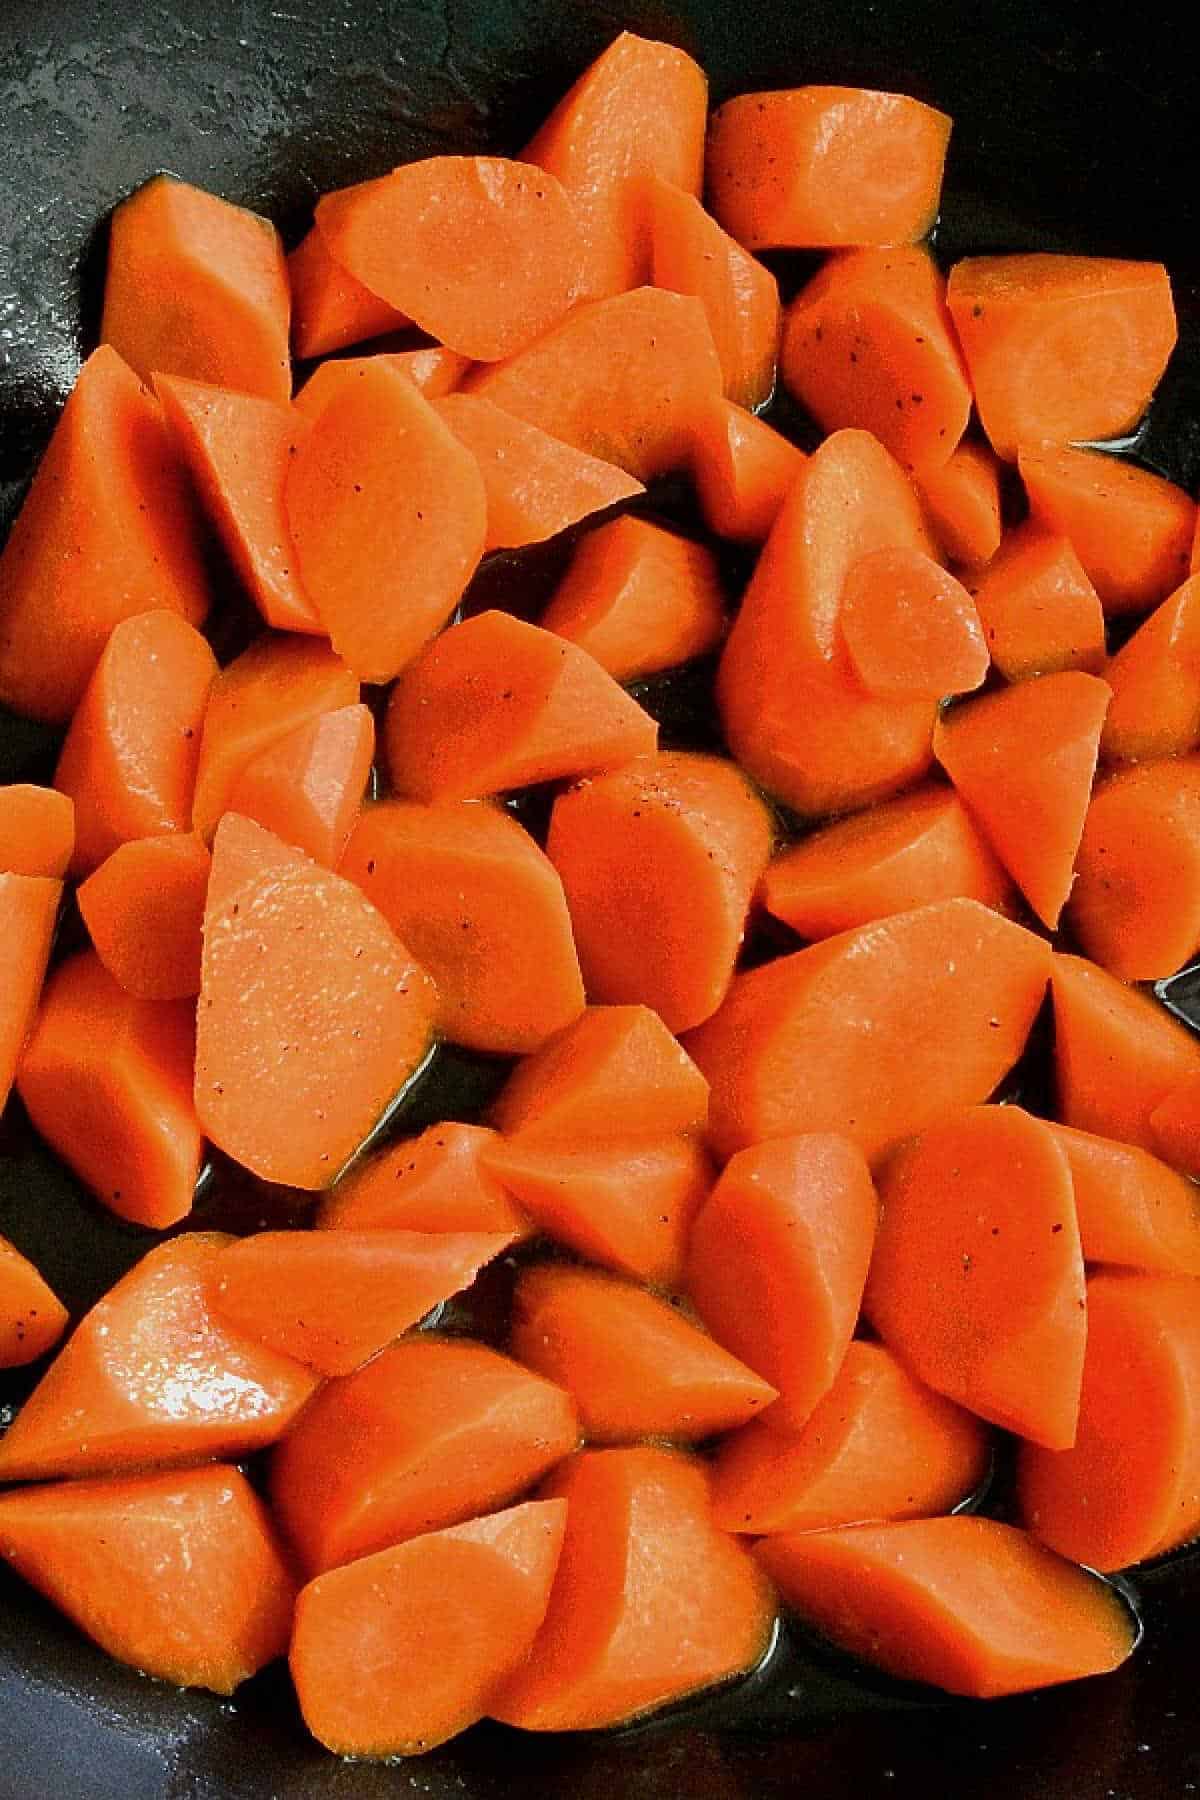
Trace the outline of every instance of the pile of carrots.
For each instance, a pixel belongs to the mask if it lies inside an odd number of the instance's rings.
[[[308,1727],[332,1751],[379,1757],[428,1750],[484,1716],[537,1732],[618,1724],[756,1667],[783,1608],[892,1674],[986,1697],[1109,1671],[1131,1654],[1137,1624],[1111,1573],[1200,1535],[1200,1041],[1136,985],[1173,974],[1200,949],[1200,539],[1194,500],[1148,469],[1090,447],[1138,423],[1176,341],[1170,284],[1161,266],[1055,254],[970,257],[944,275],[929,251],[951,121],[913,98],[823,86],[735,97],[708,118],[705,76],[684,52],[624,34],[583,75],[518,159],[439,155],[327,196],[290,257],[269,222],[163,175],[115,212],[102,326],[0,558],[0,702],[66,730],[52,785],[0,789],[0,1085],[104,1208],[163,1237],[65,1338],[0,1443],[0,1554],[109,1652],[153,1676],[224,1692],[286,1653]],[[312,1201],[311,1227],[235,1237],[183,1230],[208,1147]],[[509,1062],[491,1112],[388,1142],[380,1128],[444,1042]],[[586,526],[539,622],[470,603],[480,560]],[[630,683],[712,656],[722,752],[669,748]],[[29,1363],[56,1350],[68,1315],[18,1248],[0,1245],[0,1363]],[[709,534],[757,556],[744,594],[727,594],[717,551],[648,517],[646,484],[686,474]],[[515,1278],[511,1317],[498,1344],[435,1329],[440,1307],[501,1259]],[[1051,997],[1054,1116],[995,1102]],[[759,415],[778,378],[825,436],[807,455]],[[961,1510],[985,1483],[1000,1431],[1018,1445],[1006,1517]],[[222,667],[203,631],[236,591],[260,627]],[[786,307],[762,251],[830,252]],[[89,947],[52,953],[67,881]],[[508,798],[541,783],[552,805],[540,840]],[[1145,615],[1110,655],[1108,621]]]

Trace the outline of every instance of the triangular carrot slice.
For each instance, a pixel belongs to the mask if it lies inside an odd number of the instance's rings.
[[[291,332],[294,355],[299,359],[314,358],[403,328],[412,321],[370,291],[334,257],[319,227],[313,226],[287,260],[292,306]]]
[[[417,1138],[403,1139],[354,1166],[322,1204],[314,1223],[321,1229],[501,1234],[512,1240],[529,1235],[531,1225],[509,1197],[500,1181],[485,1165],[486,1154],[499,1143],[498,1134],[486,1127],[444,1121],[431,1126]]]
[[[68,1313],[33,1263],[5,1238],[0,1238],[0,1368],[20,1366],[38,1359],[57,1343],[68,1323]]]
[[[358,704],[318,715],[258,753],[236,779],[230,797],[230,810],[256,822],[327,868],[338,865],[358,818],[374,755],[375,737],[372,715],[366,705]]]
[[[1064,1124],[1136,1145],[1157,1154],[1159,1148],[1150,1122],[1152,1114],[1172,1089],[1200,1069],[1200,1040],[1147,994],[1125,984],[1085,958],[1055,954],[1052,964],[1058,1116]]]
[[[1056,1123],[1050,1127],[1067,1156],[1072,1174],[1082,1249],[1087,1261],[1168,1274],[1200,1276],[1200,1190],[1175,1169],[1139,1147]],[[1151,1128],[1162,1144],[1159,1122],[1174,1096],[1170,1095],[1152,1115]],[[1200,1094],[1200,1072],[1189,1078],[1194,1091]],[[1200,1147],[1200,1130],[1191,1141]]]
[[[1104,674],[1114,694],[1101,739],[1104,757],[1128,762],[1185,755],[1200,744],[1200,574],[1189,577],[1144,621],[1109,662]]]
[[[62,882],[49,877],[0,873],[0,931],[10,963],[0,1004],[0,1112],[7,1102],[29,1034],[34,1023],[46,973],[63,890]]]
[[[738,542],[761,543],[767,537],[789,489],[804,462],[804,452],[764,420],[718,395],[704,403],[694,427],[691,454],[691,471],[704,521],[715,534]]]

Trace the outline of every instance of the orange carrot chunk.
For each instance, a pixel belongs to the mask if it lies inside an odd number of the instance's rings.
[[[1077,859],[1078,874],[1067,915],[1083,953],[1124,981],[1155,980],[1176,972],[1200,946],[1200,757],[1123,769],[1098,787],[1090,804]]]
[[[1049,1551],[1012,1526],[987,1518],[961,1516],[860,1526],[845,1530],[768,1538],[755,1552],[790,1606],[842,1648],[900,1678],[926,1682],[956,1694],[987,1699],[1111,1672],[1132,1654],[1137,1630],[1132,1612],[1116,1592],[1089,1573]]]
[[[22,1366],[41,1358],[57,1344],[69,1322],[67,1311],[33,1263],[5,1238],[0,1237],[0,1369]]]
[[[1159,1152],[1172,1166],[1193,1177],[1200,1177],[1200,1071],[1194,1071],[1170,1091],[1151,1113],[1150,1128]]]
[[[373,719],[367,706],[356,704],[320,714],[258,752],[237,777],[230,796],[229,809],[251,819],[330,869],[338,865],[358,820],[374,756],[375,738]]]
[[[62,882],[49,877],[0,873],[0,972],[0,1114],[7,1103],[38,1009],[62,896]]]
[[[280,1521],[310,1575],[432,1530],[451,1525],[508,1504],[575,1447],[578,1435],[573,1406],[564,1391],[477,1342],[417,1335],[382,1353],[353,1374],[328,1383],[274,1455],[270,1492]]]
[[[921,471],[917,484],[932,532],[948,561],[968,566],[989,562],[1001,544],[1001,504],[998,466],[995,457],[984,444],[964,440],[955,448],[946,464]]]
[[[363,285],[333,255],[319,227],[313,226],[287,260],[291,300],[291,332],[293,352],[298,359],[312,359],[406,327],[410,321]]]
[[[179,1000],[200,993],[202,933],[211,858],[201,840],[192,835],[171,834],[122,844],[78,889],[79,909],[101,963],[126,992],[142,1000]]]
[[[1105,620],[1098,595],[1067,538],[1031,519],[1008,534],[972,592],[993,664],[1006,680],[1015,681],[1068,669],[1080,669],[1096,675],[1105,671]]]
[[[287,1650],[296,1586],[277,1545],[266,1508],[236,1467],[219,1467],[73,1482],[11,1492],[0,1497],[0,1555],[108,1654],[142,1672],[181,1687],[200,1687],[225,1695]]]
[[[0,785],[0,873],[60,879],[65,876],[74,854],[75,834],[75,808],[70,796],[50,788],[28,784]]]
[[[352,385],[377,365],[387,366],[405,376],[432,402],[455,391],[466,372],[472,365],[471,359],[437,345],[405,352],[382,352],[360,357],[331,359],[318,365],[296,396],[295,407],[310,419],[315,419],[342,386]]]
[[[494,1233],[515,1240],[530,1233],[530,1225],[485,1163],[486,1152],[498,1142],[498,1134],[485,1127],[444,1121],[431,1126],[417,1138],[403,1139],[355,1166],[320,1205],[314,1224],[325,1229],[409,1231],[424,1233]]]
[[[317,1577],[302,1590],[297,1605],[289,1664],[307,1727],[326,1748],[340,1755],[364,1758],[423,1754],[482,1719],[494,1691],[522,1665],[545,1615],[566,1522],[565,1500],[527,1503],[438,1532],[432,1532]]]
[[[983,684],[991,663],[974,601],[963,585],[922,552],[898,547],[874,551],[852,563],[843,588],[840,629],[857,676],[867,691],[879,697],[896,699],[933,698],[970,691]]]
[[[1050,1127],[1068,1157],[1072,1175],[1082,1248],[1085,1260],[1168,1274],[1200,1276],[1200,1191],[1172,1168],[1140,1148],[1062,1125]]]
[[[219,1233],[194,1233],[170,1239],[148,1252],[84,1317],[34,1389],[0,1443],[0,1481],[123,1473],[145,1467],[240,1457],[272,1443],[287,1430],[318,1387],[317,1378],[295,1362],[249,1340],[218,1319],[210,1306],[211,1285],[221,1251],[233,1240]]]
[[[857,1340],[850,1344],[833,1385],[798,1432],[774,1423],[774,1412],[730,1435],[719,1449],[713,1471],[715,1518],[727,1530],[754,1535],[821,1530],[865,1521],[937,1515],[964,1501],[983,1482],[990,1462],[987,1430],[976,1417],[917,1381],[886,1346]]]
[[[1158,1148],[1150,1122],[1151,1114],[1173,1088],[1200,1068],[1200,1040],[1147,995],[1129,987],[1084,958],[1059,954],[1053,957],[1052,978],[1055,1031],[1055,1066],[1059,1117],[1062,1123],[1156,1152]]]
[[[561,882],[552,863],[514,817],[486,803],[452,801],[428,806],[391,800],[367,810],[355,830],[340,870],[377,908],[437,984],[439,1030],[450,1040],[486,1052],[523,1055],[533,1051],[583,1013],[584,990]]]
[[[582,647],[619,682],[634,681],[708,653],[719,643],[724,627],[723,591],[716,559],[707,547],[638,517],[625,515],[597,527],[581,539],[567,571],[540,620],[541,627]]]
[[[1110,661],[1103,674],[1114,694],[1101,739],[1101,753],[1111,760],[1130,761],[1184,755],[1200,746],[1200,576],[1191,576],[1151,613]]]
[[[691,471],[705,524],[717,535],[738,542],[761,543],[768,535],[787,492],[805,459],[802,451],[764,421],[721,397],[711,397],[700,413],[693,431]]]

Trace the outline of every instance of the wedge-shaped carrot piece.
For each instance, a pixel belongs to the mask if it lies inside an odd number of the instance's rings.
[[[374,756],[375,734],[372,716],[366,705],[358,704],[320,714],[261,750],[238,775],[230,794],[229,809],[255,821],[328,868],[337,866],[349,842],[359,816]]]
[[[996,459],[986,445],[964,439],[942,466],[921,471],[917,484],[932,532],[948,561],[968,566],[988,563],[1000,546],[1002,530],[999,471]]]
[[[1059,954],[1053,957],[1052,978],[1055,1031],[1055,1065],[1059,1119],[1065,1124],[1157,1152],[1149,1117],[1173,1087],[1200,1069],[1200,1040],[1149,996],[1130,987],[1085,958]]]
[[[70,797],[51,788],[29,784],[0,785],[0,873],[59,879],[65,876],[73,856],[75,839],[74,804]]]
[[[564,1391],[479,1343],[419,1335],[381,1353],[353,1375],[328,1383],[272,1459],[271,1490],[278,1517],[308,1571],[314,1574],[428,1531],[505,1506],[576,1447],[578,1432],[573,1406]]]
[[[1098,595],[1067,538],[1032,518],[1007,534],[999,550],[972,590],[992,661],[999,672],[1010,682],[1073,668],[1099,675],[1105,664],[1105,620]]]
[[[202,932],[211,859],[205,845],[194,835],[172,834],[122,844],[78,889],[78,906],[97,953],[108,972],[128,993],[142,1000],[177,1000],[199,994],[201,976]]]
[[[1103,681],[1075,669],[1049,675],[980,697],[950,712],[935,726],[934,753],[1043,923],[1055,928],[1071,890],[1075,861],[1087,813],[1110,690]]]
[[[730,1435],[721,1446],[713,1469],[714,1514],[726,1530],[754,1535],[821,1530],[865,1521],[938,1515],[961,1503],[980,1486],[988,1471],[990,1455],[987,1428],[973,1415],[917,1381],[885,1345],[857,1340],[850,1344],[835,1381],[800,1431],[773,1424],[773,1412]]]
[[[1073,1442],[1086,1335],[1083,1264],[1069,1161],[1049,1126],[1013,1105],[951,1113],[892,1158],[880,1176],[881,1221],[864,1300],[865,1313],[883,1338],[924,1382],[987,1419],[1054,1449]]]
[[[981,423],[999,457],[1012,462],[1020,444],[1113,439],[1132,429],[1146,408],[1176,342],[1177,330],[1169,276],[1163,264],[1109,258],[1037,253],[966,258],[951,269],[947,299],[965,357]]]
[[[165,609],[198,626],[208,613],[209,595],[191,499],[158,405],[112,349],[102,346],[85,363],[0,556],[0,702],[22,713],[54,723],[65,723],[75,711],[114,626],[149,609]]]
[[[969,898],[938,902],[849,931],[736,977],[722,1009],[687,1040],[687,1049],[711,1083],[710,1135],[719,1155],[802,1129],[848,1135],[872,1160],[889,1145],[921,1130],[951,1107],[984,1101],[1017,1060],[1042,1002],[1051,967],[1048,944]]]
[[[291,407],[271,400],[161,374],[154,376],[154,388],[179,455],[190,472],[206,514],[224,544],[239,577],[267,624],[279,629],[323,635],[323,626],[301,583],[284,504],[284,488],[288,468],[309,426]]]
[[[67,1327],[68,1313],[33,1263],[5,1238],[0,1238],[0,1368],[10,1368],[34,1362],[54,1347]]]
[[[39,1013],[20,1064],[17,1087],[36,1129],[102,1203],[119,1217],[144,1226],[165,1229],[189,1213],[202,1155],[201,1131],[191,1093],[195,1014],[189,1002],[139,999],[122,988],[90,950],[61,963],[46,984]]]
[[[49,877],[4,873],[0,875],[0,972],[0,1113],[7,1102],[36,1015],[43,986],[62,895],[62,882]]]
[[[343,1756],[388,1757],[423,1754],[483,1718],[493,1692],[523,1664],[544,1617],[562,1545],[567,1509],[565,1500],[534,1501],[417,1538],[319,1576],[300,1592],[289,1660],[306,1726],[325,1747]]]
[[[991,662],[974,601],[962,584],[921,551],[897,547],[874,551],[852,563],[842,591],[841,624],[844,641],[859,681],[872,695],[898,700],[940,697],[975,690],[986,678]]]
[[[582,647],[619,682],[634,681],[707,653],[718,645],[724,628],[723,592],[716,559],[707,547],[638,517],[624,515],[596,528],[581,539],[567,571],[540,620],[541,627]]]
[[[1168,1274],[1200,1276],[1200,1198],[1195,1185],[1143,1149],[1062,1125],[1050,1125],[1071,1166],[1082,1250],[1085,1260]]]
[[[1088,1282],[1088,1337],[1078,1432],[1073,1448],[1051,1452],[1031,1445],[1024,1448],[1017,1468],[1020,1513],[1031,1532],[1062,1554],[1101,1570],[1115,1570],[1163,1553],[1193,1538],[1200,1529],[1200,1326],[1194,1279],[1103,1270]]]
[[[341,387],[353,384],[378,365],[388,367],[405,376],[431,401],[441,398],[455,390],[472,363],[471,359],[437,345],[404,352],[380,352],[360,357],[330,359],[318,365],[295,397],[295,407],[309,419],[315,419]]]
[[[1010,911],[1012,883],[952,789],[926,785],[913,792],[823,828],[781,851],[765,871],[761,892],[766,909],[808,940],[816,940],[896,914],[957,897],[973,899],[1002,912]]]
[[[339,389],[318,416],[291,461],[285,488],[286,513],[298,554],[301,578],[337,651],[364,681],[389,682],[448,619],[476,568],[486,540],[486,495],[476,459],[454,436],[409,379],[380,363]]]
[[[1151,1113],[1150,1128],[1159,1152],[1172,1166],[1194,1177],[1200,1176],[1200,1069],[1186,1077],[1165,1096]]]
[[[221,1251],[234,1240],[218,1233],[195,1233],[173,1238],[150,1250],[79,1323],[0,1441],[0,1481],[56,1479],[63,1476],[117,1474],[150,1466],[183,1464],[215,1457],[233,1459],[275,1442],[289,1427],[318,1387],[317,1377],[297,1363],[254,1342],[221,1321],[211,1309],[211,1286]]]
[[[689,1029],[710,1016],[725,997],[744,936],[751,901],[770,854],[774,825],[767,807],[735,765],[722,758],[687,752],[658,752],[570,788],[554,804],[546,850],[562,881],[588,994],[598,1002],[652,1007],[672,1033]]]
[[[615,464],[643,482],[687,465],[696,421],[707,398],[722,393],[721,367],[702,304],[697,298],[646,287],[580,306],[529,349],[500,365],[472,371],[464,387],[593,457]]]
[[[544,334],[565,314],[579,287],[585,252],[584,239],[568,195],[554,176],[530,165],[495,156],[438,156],[407,163],[381,177],[323,196],[316,208],[317,228],[332,256],[367,288],[449,348],[481,361],[496,361],[518,352]]]
[[[585,1437],[593,1443],[662,1438],[691,1442],[743,1425],[777,1397],[773,1387],[681,1315],[671,1303],[629,1283],[597,1271],[548,1264],[525,1271],[516,1286],[511,1351],[522,1362],[566,1389],[575,1402]]]
[[[387,763],[397,791],[422,801],[482,798],[511,788],[599,772],[656,748],[657,724],[588,653],[547,631],[495,610],[474,616],[446,631],[403,671],[391,694],[385,728]]]
[[[768,1647],[775,1616],[771,1590],[745,1549],[714,1525],[706,1466],[683,1452],[647,1447],[584,1450],[541,1487],[539,1498],[567,1500],[567,1528],[546,1619],[524,1666],[489,1701],[490,1716],[527,1730],[548,1731],[596,1728],[619,1724],[754,1667]],[[688,1595],[688,1627],[680,1630],[680,1594]]]
[[[450,1122],[434,1124],[416,1138],[402,1139],[353,1168],[322,1203],[313,1223],[323,1229],[500,1234],[513,1241],[530,1234],[531,1226],[485,1163],[487,1151],[499,1144],[498,1134],[486,1127]]]
[[[1123,981],[1164,979],[1188,961],[1200,945],[1200,756],[1130,767],[1099,784],[1089,807],[1077,861],[1078,875],[1068,911],[1069,923],[1084,953]]]
[[[810,86],[737,96],[716,110],[710,126],[706,182],[713,210],[725,228],[750,249],[909,244],[925,236],[936,220],[951,119],[908,96],[849,87]]]
[[[703,516],[710,531],[737,542],[760,543],[766,538],[787,493],[805,458],[802,451],[761,419],[721,397],[712,397],[702,410],[693,431],[691,470]]]
[[[456,393],[436,402],[434,410],[476,460],[485,490],[488,511],[484,550],[517,548],[546,540],[590,515],[644,492],[642,484],[615,467],[558,440],[542,430],[506,412],[478,394]]]
[[[854,810],[915,781],[930,766],[933,702],[884,702],[864,693],[853,672],[838,624],[846,572],[865,553],[893,546],[932,552],[914,489],[893,458],[866,432],[838,432],[802,466],[775,521],[725,648],[718,675],[717,698],[728,746],[749,775],[797,811],[809,815]]]
[[[314,358],[406,327],[410,321],[363,285],[333,255],[320,229],[314,225],[286,260],[291,300],[291,334],[293,351],[298,359]]]
[[[194,830],[210,840],[242,774],[264,752],[325,714],[357,705],[360,693],[358,680],[328,646],[288,636],[264,635],[222,670],[213,684],[204,718],[192,814]]]
[[[527,1055],[579,1016],[584,1009],[584,990],[562,883],[551,861],[514,817],[486,803],[453,801],[428,805],[389,800],[364,812],[340,868],[379,910],[437,984],[439,1029],[450,1041],[488,1052]]]
[[[1136,761],[1187,754],[1200,744],[1200,576],[1192,576],[1154,610],[1109,662],[1104,672],[1113,694],[1101,741],[1102,755],[1111,760]]]
[[[585,252],[580,299],[615,295],[649,278],[651,253],[641,178],[652,174],[692,194],[699,194],[702,179],[708,88],[703,71],[689,55],[673,46],[623,31],[567,92],[522,154],[525,160],[555,175],[569,194],[582,231]]]
[[[786,387],[827,431],[853,427],[871,431],[907,469],[942,468],[962,438],[970,415],[971,392],[945,305],[945,281],[924,247],[852,250],[831,258],[787,308],[780,355],[780,372]]]
[[[1045,445],[1019,447],[1018,462],[1033,516],[1050,529],[1067,537],[1109,615],[1140,611],[1163,599],[1188,575],[1191,539],[1196,526],[1196,505],[1184,491],[1158,475],[1129,462],[1088,449]]]
[[[803,1533],[768,1538],[755,1553],[798,1614],[844,1649],[902,1679],[922,1681],[957,1694],[987,1699],[1110,1672],[1130,1657],[1137,1636],[1134,1615],[1115,1590],[1011,1526],[988,1518],[960,1516],[860,1526],[835,1532]]]

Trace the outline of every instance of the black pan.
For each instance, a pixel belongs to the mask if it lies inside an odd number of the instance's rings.
[[[106,215],[115,201],[160,167],[269,213],[296,236],[318,192],[432,151],[519,147],[550,103],[623,25],[681,43],[705,64],[717,99],[737,90],[815,80],[895,87],[936,103],[956,118],[940,243],[944,251],[1042,246],[1164,258],[1173,268],[1186,338],[1139,449],[1150,463],[1194,489],[1200,476],[1200,161],[1196,156],[1195,47],[1160,8],[1128,7],[1115,27],[1086,5],[956,0],[628,0],[173,0],[0,0],[0,503],[9,517],[91,339]],[[540,1740],[485,1727],[421,1763],[392,1768],[341,1765],[306,1741],[281,1671],[266,1671],[229,1704],[142,1680],[106,1660],[17,1582],[0,1575],[0,1797],[21,1800],[361,1800],[416,1794],[439,1800],[570,1794],[577,1800],[766,1800],[795,1793],[817,1800],[1174,1800],[1200,1788],[1200,1739],[1195,1710],[1200,1564],[1185,1560],[1140,1583],[1147,1638],[1135,1661],[1112,1679],[985,1706],[941,1703],[869,1680],[799,1647],[746,1692],[631,1735]],[[145,1248],[145,1235],[103,1219],[35,1140],[14,1104],[0,1129],[0,1230],[36,1257],[77,1313]],[[0,715],[0,781],[46,773],[54,752],[50,734]],[[465,1063],[443,1071],[445,1105],[462,1109],[487,1081]],[[228,1190],[203,1204],[206,1221],[246,1202]],[[0,1401],[17,1403],[27,1382],[10,1377]]]

